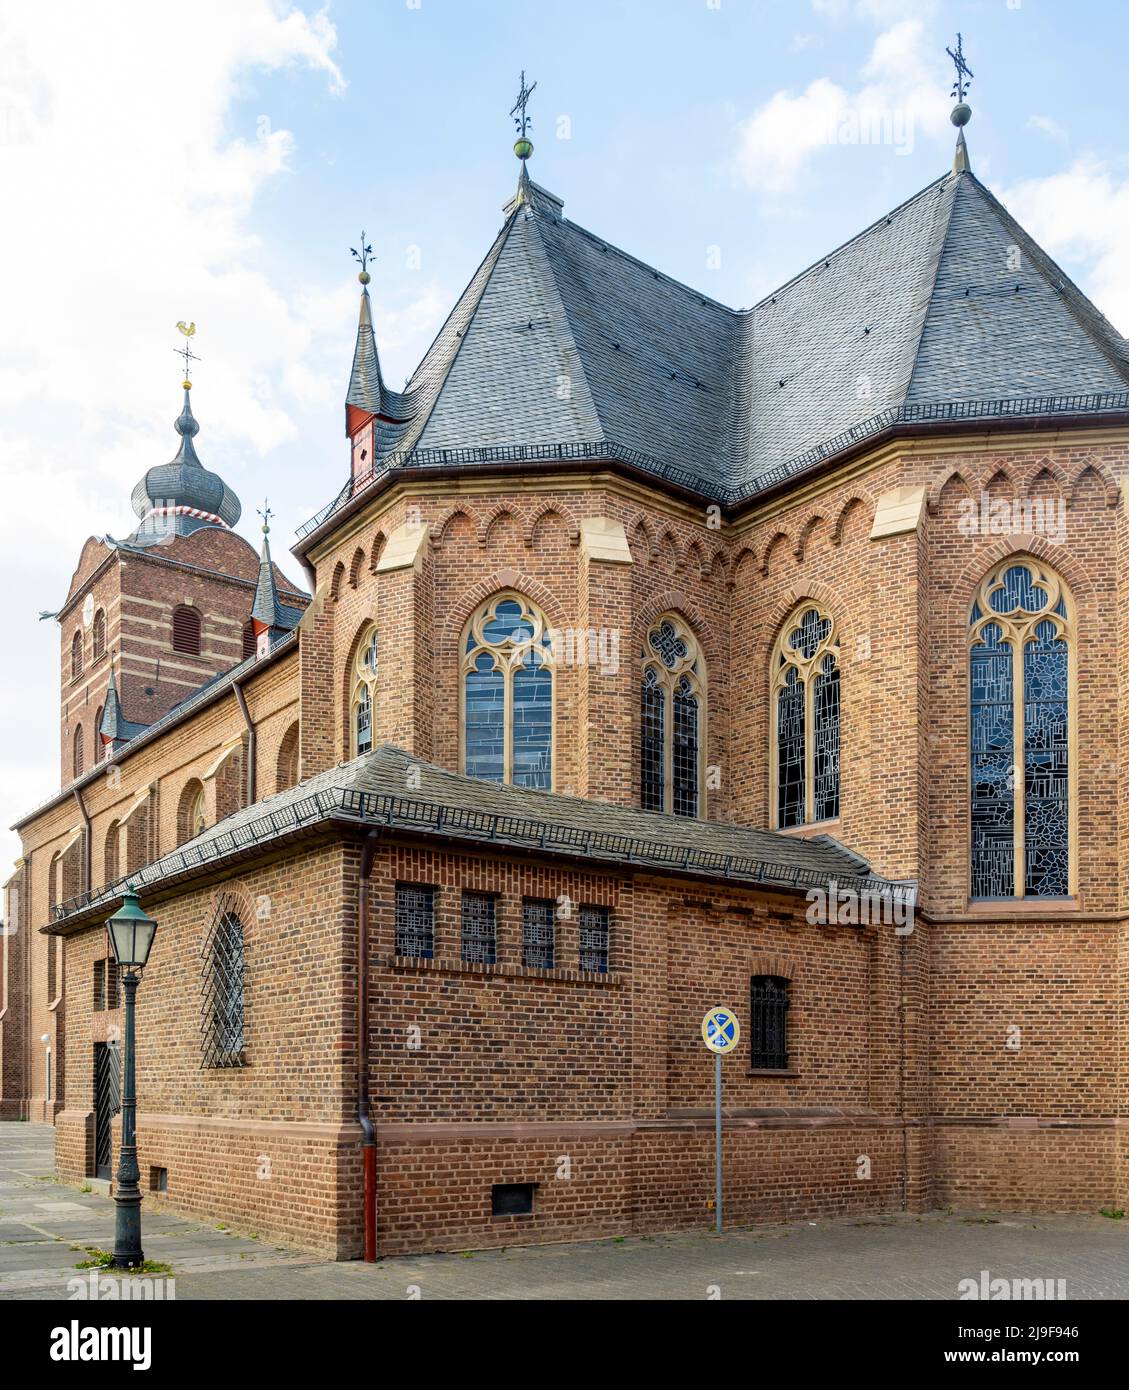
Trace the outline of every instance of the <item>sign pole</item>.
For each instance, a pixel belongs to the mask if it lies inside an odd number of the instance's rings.
[[[715,1106],[716,1110],[715,1129],[716,1169],[716,1233],[721,1234],[723,1225],[722,1206],[722,1137],[721,1116],[722,1094],[722,1055],[719,1051],[715,1056],[716,1069],[715,1078]]]
[[[732,1010],[722,1007],[715,1007],[707,1012],[702,1023],[702,1038],[707,1048],[715,1054],[715,1229],[717,1234],[721,1234],[723,1227],[723,1196],[722,1187],[723,1165],[722,1128],[722,1055],[735,1049],[740,1039],[740,1024]]]

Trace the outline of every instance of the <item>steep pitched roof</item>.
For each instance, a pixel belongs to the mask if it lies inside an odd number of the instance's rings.
[[[938,179],[747,311],[735,311],[663,275],[564,218],[560,199],[525,180],[489,252],[398,401],[402,422],[378,432],[378,463],[488,462],[506,450],[568,449],[623,456],[728,501],[752,494],[800,469],[842,438],[905,419],[939,418],[946,408],[982,404],[984,416],[1030,413],[1023,406],[1040,402],[1040,413],[1070,413],[1080,396],[1094,397],[1087,409],[1129,407],[1129,350],[1124,340],[967,168]]]

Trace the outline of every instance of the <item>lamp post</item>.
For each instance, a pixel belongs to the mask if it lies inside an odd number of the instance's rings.
[[[121,1108],[122,1120],[119,1162],[114,1195],[116,1210],[113,1266],[120,1268],[140,1267],[144,1259],[141,1244],[140,1213],[141,1197],[136,1147],[135,998],[141,971],[147,963],[158,923],[142,911],[137,894],[127,885],[121,908],[106,922],[124,993],[125,1024],[124,1037],[124,1067]]]

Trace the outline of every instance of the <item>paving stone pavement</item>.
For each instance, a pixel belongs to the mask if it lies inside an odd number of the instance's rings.
[[[143,1242],[147,1258],[173,1266],[176,1300],[628,1299],[641,1300],[767,1299],[774,1300],[955,1300],[960,1280],[989,1270],[991,1277],[1064,1280],[1067,1299],[1129,1299],[1129,1222],[1093,1216],[1031,1216],[946,1213],[782,1224],[728,1232],[720,1237],[702,1232],[382,1260],[375,1265],[329,1262],[152,1208],[143,1204]],[[69,1298],[68,1281],[89,1277],[75,1267],[93,1249],[113,1248],[113,1204],[99,1192],[85,1192],[54,1182],[51,1126],[0,1122],[0,1300]]]

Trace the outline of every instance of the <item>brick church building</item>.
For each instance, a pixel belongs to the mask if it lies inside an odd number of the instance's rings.
[[[378,1255],[702,1227],[713,1219],[713,1063],[699,1029],[709,1006],[732,1007],[743,1032],[725,1066],[724,1167],[730,1221],[956,1208],[1076,1212],[1129,1204],[1129,958],[1123,638],[1129,652],[1129,345],[974,176],[961,130],[952,169],[748,310],[736,311],[646,265],[566,218],[561,199],[529,179],[527,140],[502,228],[404,391],[383,379],[366,268],[347,400],[348,477],[325,476],[326,507],[297,531],[302,588],[233,532],[240,503],[196,453],[197,422],[186,383],[175,461],[152,468],[133,491],[136,531],[86,542],[61,610],[61,787],[18,824],[24,852],[5,892],[0,1014],[1,1114],[55,1123],[58,1172],[75,1183],[112,1178],[121,997],[104,926],[130,882],[160,926],[138,998],[138,1132],[145,1198],[345,1259],[360,1255],[371,1222]]]

